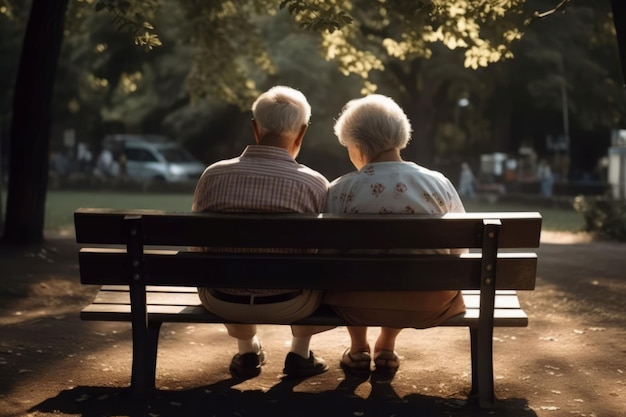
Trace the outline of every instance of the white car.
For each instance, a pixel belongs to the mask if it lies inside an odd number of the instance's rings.
[[[117,149],[126,156],[126,174],[129,178],[140,181],[153,181],[178,182],[197,181],[200,177],[206,166],[191,155],[185,148],[163,136],[155,135],[137,135],[120,134],[106,136],[103,145],[111,149]]]

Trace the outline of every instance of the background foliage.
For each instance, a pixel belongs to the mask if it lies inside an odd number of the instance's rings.
[[[331,131],[333,119],[347,100],[374,91],[390,95],[404,107],[413,124],[414,138],[404,157],[451,172],[460,158],[476,161],[480,153],[501,151],[515,154],[524,144],[549,157],[545,136],[563,134],[563,91],[567,94],[571,142],[572,176],[594,175],[598,159],[605,155],[611,129],[623,125],[624,103],[609,1],[573,0],[561,9],[555,0],[479,1],[309,1],[237,0],[173,2],[169,1],[71,0],[67,16],[66,32],[55,91],[53,145],[61,148],[64,131],[71,129],[97,153],[103,135],[112,131],[163,133],[184,144],[205,163],[237,154],[250,139],[247,109],[258,92],[273,84],[288,84],[300,89],[309,97],[314,109],[313,123],[301,159],[333,177],[350,168]],[[0,16],[0,46],[4,56],[19,56],[19,36],[28,13],[28,2],[16,2]],[[10,115],[11,81],[15,76],[17,58],[4,60],[0,66],[1,113],[4,126]],[[459,108],[456,103],[463,98],[470,100],[467,107]]]
[[[596,233],[606,238],[624,242],[626,242],[626,202],[622,201],[609,200],[592,196],[579,196],[575,199],[574,208],[583,216],[584,222],[583,230]]]
[[[413,139],[403,157],[445,172],[455,181],[461,161],[469,161],[477,170],[482,153],[505,152],[514,157],[525,147],[554,162],[562,180],[604,180],[603,162],[612,129],[623,127],[624,101],[610,0],[306,0],[189,0],[182,2],[159,0],[67,0],[63,47],[59,59],[52,110],[52,130],[48,131],[47,114],[30,116],[37,122],[25,126],[24,108],[38,99],[13,92],[29,10],[47,11],[64,10],[65,0],[53,4],[40,0],[0,0],[0,142],[5,172],[13,97],[21,98],[20,125],[11,136],[14,143],[31,143],[31,155],[22,145],[16,155],[25,162],[26,172],[45,171],[48,146],[73,158],[72,136],[98,153],[104,134],[123,132],[165,134],[189,148],[196,157],[206,163],[237,155],[251,140],[248,107],[259,92],[275,84],[289,84],[305,92],[313,105],[313,120],[300,159],[332,179],[352,168],[332,132],[333,119],[347,100],[375,91],[394,97],[407,112],[414,128]],[[37,176],[23,176],[16,164],[12,177],[23,179],[9,182],[9,202],[13,237],[39,238],[37,219],[42,218],[46,183]],[[548,137],[569,137],[569,148],[558,152],[550,147]],[[29,66],[28,70],[39,77],[55,72]],[[41,49],[49,64],[57,54]],[[31,25],[33,36],[47,35]]]

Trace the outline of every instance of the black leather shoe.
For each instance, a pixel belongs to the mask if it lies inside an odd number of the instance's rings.
[[[236,354],[231,361],[229,370],[232,376],[236,378],[250,378],[258,376],[261,372],[261,367],[265,362],[265,352],[261,349],[258,353],[252,352],[241,354]]]
[[[326,372],[329,368],[324,359],[313,356],[315,355],[311,351],[308,358],[306,359],[295,353],[289,352],[285,360],[285,366],[282,372],[289,377],[300,378],[304,378],[320,374]]]

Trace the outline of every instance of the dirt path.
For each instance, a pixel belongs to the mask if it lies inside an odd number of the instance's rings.
[[[331,372],[307,380],[292,382],[279,379],[290,336],[287,326],[261,326],[260,336],[270,358],[260,377],[241,383],[230,380],[227,367],[235,346],[220,325],[163,325],[158,368],[158,393],[146,403],[130,401],[123,388],[129,383],[130,351],[128,324],[80,322],[77,311],[93,296],[95,289],[79,285],[75,245],[70,238],[52,237],[42,246],[14,248],[0,247],[0,416],[310,416],[384,417],[417,416],[482,416],[523,417],[574,416],[619,417],[626,415],[626,318],[623,313],[626,294],[626,244],[594,242],[581,235],[543,233],[539,259],[537,291],[520,295],[531,319],[528,329],[495,329],[495,384],[500,407],[493,411],[478,410],[464,402],[470,382],[468,333],[466,329],[444,328],[404,331],[397,342],[403,365],[392,384],[363,383],[351,385],[336,364],[349,339],[343,327],[315,337],[311,349],[331,362]]]

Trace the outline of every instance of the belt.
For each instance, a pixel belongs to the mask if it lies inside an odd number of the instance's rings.
[[[207,288],[210,295],[219,300],[232,303],[252,305],[277,303],[291,300],[302,294],[301,290],[287,292],[274,295],[238,295],[226,293],[212,288]]]

